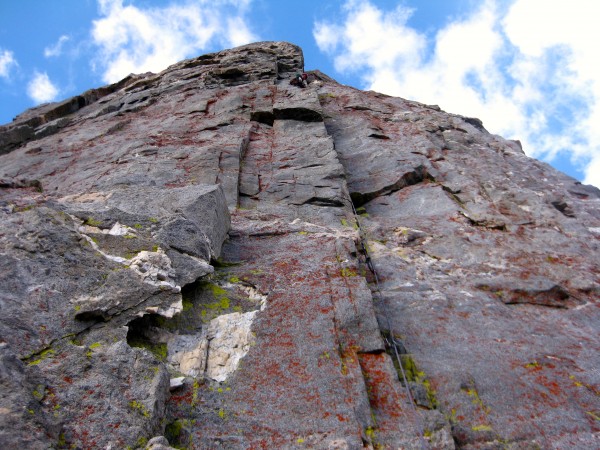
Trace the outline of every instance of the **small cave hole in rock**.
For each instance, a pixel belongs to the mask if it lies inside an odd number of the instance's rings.
[[[166,361],[167,357],[167,349],[168,333],[162,327],[168,319],[156,314],[148,314],[138,318],[128,323],[127,344],[132,347],[145,348],[155,355],[160,361]]]

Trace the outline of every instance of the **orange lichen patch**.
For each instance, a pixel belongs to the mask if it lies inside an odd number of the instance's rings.
[[[367,391],[372,411],[375,416],[377,423],[377,428],[381,430],[393,429],[397,426],[399,417],[408,417],[404,409],[407,404],[405,396],[397,390],[401,387],[395,378],[388,355],[384,353],[356,353],[362,370]]]

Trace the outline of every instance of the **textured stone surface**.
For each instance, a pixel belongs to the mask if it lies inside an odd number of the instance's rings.
[[[395,448],[477,449],[592,448],[599,447],[600,383],[599,293],[600,192],[525,156],[518,143],[489,134],[478,119],[449,114],[436,107],[343,86],[315,70],[306,89],[290,86],[289,77],[303,68],[302,52],[291,44],[265,42],[203,56],[176,64],[160,74],[138,75],[63,102],[32,109],[0,129],[0,430],[0,446],[36,448],[303,448],[326,449]],[[402,366],[389,343],[396,342]]]
[[[384,294],[378,307],[380,323],[399,336],[436,394],[438,409],[451,419],[456,445],[462,448],[486,448],[501,444],[525,448],[595,447],[598,443],[598,372],[592,368],[598,366],[598,234],[593,231],[599,219],[600,191],[580,184],[521,153],[515,143],[490,135],[470,119],[445,114],[420,105],[371,93],[350,95],[348,89],[329,84],[321,89],[327,125],[348,176],[348,189],[365,210],[361,219]],[[377,160],[377,164],[366,164],[362,149]],[[373,136],[374,129],[390,139]]]

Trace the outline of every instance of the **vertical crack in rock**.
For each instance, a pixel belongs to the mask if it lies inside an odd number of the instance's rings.
[[[248,136],[244,138],[240,152],[240,157],[237,174],[237,194],[235,208],[240,208],[240,197],[246,195],[253,195],[257,193],[256,187],[249,178],[249,176],[244,169],[247,151],[253,134],[257,128],[251,126],[248,131]]]
[[[548,408],[567,408],[580,418],[585,405],[562,397],[560,406],[547,397],[517,408],[536,413],[517,425],[500,412],[521,404],[529,389],[547,389],[551,385],[572,389],[558,369],[522,360],[535,360],[536,346],[541,345],[561,358],[555,339],[570,343],[581,332],[565,323],[555,311],[584,308],[592,281],[579,279],[581,272],[566,267],[573,262],[586,260],[588,251],[577,242],[588,230],[568,224],[578,211],[559,194],[549,195],[558,185],[545,185],[538,177],[558,177],[566,188],[574,183],[558,174],[550,175],[547,168],[527,162],[513,144],[487,134],[479,121],[426,110],[420,104],[371,94],[362,96],[359,108],[343,89],[327,85],[318,94],[324,109],[325,121],[346,172],[353,199],[360,204],[360,220],[366,231],[370,256],[378,272],[386,307],[376,304],[380,319],[391,321],[395,334],[399,332],[409,354],[402,357],[414,400],[423,408],[436,408],[423,413],[426,437],[435,448],[454,448],[454,441],[461,446],[483,446],[506,441],[518,445],[550,445],[545,436],[533,431],[541,423],[553,429],[558,439],[573,442],[567,430],[552,420]],[[398,190],[387,191],[408,168],[422,167],[430,177],[429,183],[407,183]],[[475,376],[478,388],[457,392],[446,381]],[[544,372],[544,377],[529,385],[516,366]],[[555,251],[563,245],[573,245],[568,259],[547,254],[551,247]],[[529,330],[530,321],[520,314],[534,314],[542,336]],[[581,360],[563,364],[572,368],[590,364]],[[574,285],[565,280],[566,271],[579,280]],[[372,139],[374,130],[390,139]],[[567,228],[580,237],[561,235]],[[576,434],[589,443],[590,433]],[[519,313],[508,312],[506,308],[515,308],[519,303]],[[475,405],[485,405],[486,417],[479,416],[483,409]],[[484,154],[493,159],[479,164]],[[537,313],[530,309],[553,306]],[[516,329],[524,338],[514,338]],[[366,200],[360,193],[371,193]],[[498,397],[498,386],[505,386]],[[468,360],[468,365],[454,363]]]

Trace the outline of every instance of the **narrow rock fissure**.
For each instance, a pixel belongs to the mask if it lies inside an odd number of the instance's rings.
[[[386,338],[381,322],[379,328],[385,343],[385,348],[357,352],[357,357],[360,363],[371,409],[372,423],[365,428],[362,441],[370,445],[379,446],[377,435],[378,431],[383,432],[376,420],[376,412],[380,409],[391,409],[393,415],[395,409],[403,409],[395,386],[390,387],[391,391],[387,391],[379,377],[383,366],[379,359],[382,355],[386,355],[392,363],[396,370],[396,378],[401,386],[406,390],[408,401],[412,407],[421,449],[430,448],[424,437],[424,429],[415,406],[428,407],[432,409],[438,408],[434,392],[430,389],[424,389],[425,393],[422,395],[422,388],[430,385],[421,372],[416,375],[412,371],[407,373],[404,362],[406,355],[401,358],[399,354],[406,353],[403,343]],[[407,186],[422,182],[431,177],[423,166],[419,166],[412,172],[406,174],[395,183],[374,193],[365,194],[357,192],[350,193],[349,201],[357,227],[359,242],[357,246],[359,265],[371,272],[372,278],[371,282],[365,278],[369,285],[372,292],[377,291],[380,303],[383,298],[375,268],[367,249],[366,239],[360,224],[357,208],[362,208],[365,203],[381,195],[389,195]],[[341,160],[340,150],[334,141],[334,149],[338,154],[338,160]],[[397,431],[398,423],[391,427]],[[392,333],[391,326],[388,322],[389,333]],[[382,401],[381,396],[388,397],[386,401]],[[386,310],[380,313],[387,314]]]
[[[503,231],[507,231],[506,224],[484,219],[480,220],[475,219],[471,217],[466,213],[459,211],[460,215],[466,218],[470,225],[476,227],[480,227],[485,228],[491,230]]]
[[[406,187],[429,181],[433,182],[436,180],[427,171],[427,169],[423,166],[417,166],[413,171],[405,173],[402,177],[392,184],[373,192],[362,192],[354,191],[350,193],[353,204],[357,208],[361,207],[372,200],[378,197],[390,195],[403,189]]]
[[[410,389],[412,395],[412,399],[416,405],[428,409],[437,409],[437,403],[435,399],[435,394],[430,388],[424,372],[418,370],[415,363],[398,334],[393,329],[393,324],[389,323],[379,323],[381,335],[385,345],[384,349],[364,353],[376,354],[385,353],[390,357],[396,372],[397,379],[403,387]],[[377,275],[374,264],[367,250],[367,246],[364,243],[364,238],[360,231],[361,246],[360,244],[359,260],[362,266],[366,269],[370,275],[369,285],[373,293],[378,295],[374,298],[374,304],[381,309],[379,313],[387,316],[384,297],[380,289]],[[426,388],[424,393],[423,391],[424,386]]]
[[[311,204],[317,206],[342,207],[346,206],[342,200],[332,198],[312,197],[304,202],[303,204]]]
[[[255,127],[250,127],[248,131],[248,136],[244,137],[241,144],[239,158],[237,174],[237,197],[235,203],[235,207],[239,209],[241,202],[239,197],[246,196],[250,196],[245,193],[242,185],[243,181],[243,174],[245,163],[246,157],[249,147],[251,140],[252,133],[256,131]]]

